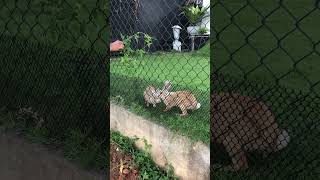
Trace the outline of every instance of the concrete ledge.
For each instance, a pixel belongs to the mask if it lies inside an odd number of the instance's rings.
[[[147,120],[142,117],[138,116],[119,106],[112,104],[110,106],[110,128],[119,132],[126,136],[131,137],[137,136],[137,137],[146,139],[148,143],[152,145],[151,151],[151,155],[153,159],[159,166],[164,167],[168,164],[171,164],[174,168],[175,174],[183,180],[207,180],[210,176],[210,150],[208,146],[201,142],[193,143],[188,139],[186,137],[174,134],[165,128],[151,121]],[[144,144],[141,140],[135,144],[140,148],[144,148]]]

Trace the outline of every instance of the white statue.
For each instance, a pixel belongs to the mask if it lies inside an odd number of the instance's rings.
[[[176,25],[172,27],[173,31],[174,38],[175,40],[173,42],[173,49],[177,51],[181,52],[181,48],[182,44],[179,40],[180,36],[180,32],[182,28],[180,26]]]

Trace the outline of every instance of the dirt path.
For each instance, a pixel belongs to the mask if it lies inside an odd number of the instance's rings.
[[[99,174],[94,172],[90,172],[83,170],[67,160],[63,157],[60,153],[51,151],[47,148],[41,145],[32,143],[24,138],[17,135],[18,134],[0,131],[0,179],[3,180],[103,180],[107,179],[105,175]]]

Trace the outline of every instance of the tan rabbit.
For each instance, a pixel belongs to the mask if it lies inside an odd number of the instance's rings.
[[[161,90],[160,92],[160,90],[155,88],[155,87],[151,85],[147,87],[144,92],[144,99],[147,106],[148,108],[151,103],[154,106],[152,107],[156,107],[156,104],[161,102],[160,95]]]
[[[188,115],[187,110],[195,110],[200,108],[201,104],[197,102],[197,100],[193,94],[188,91],[183,91],[169,92],[169,91],[171,88],[171,83],[170,81],[166,81],[160,95],[161,100],[163,101],[166,106],[165,110],[163,111],[169,111],[172,107],[176,106],[179,107],[182,112],[180,115],[180,116],[184,116]]]
[[[234,171],[243,170],[248,168],[248,164],[245,152],[259,151],[265,154],[278,151],[286,147],[290,141],[290,137],[286,130],[281,129],[275,121],[275,118],[269,107],[262,102],[258,101],[254,98],[233,93],[224,93],[212,96],[212,101],[211,112],[212,116],[211,127],[213,142],[222,144],[225,148],[232,161],[231,165],[222,168],[223,170],[230,171]]]

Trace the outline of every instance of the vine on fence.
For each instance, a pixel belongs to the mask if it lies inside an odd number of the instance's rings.
[[[126,67],[133,67],[133,68],[137,66],[137,61],[135,61],[135,57],[142,57],[146,54],[146,50],[151,47],[152,43],[152,42],[154,38],[152,37],[148,34],[142,32],[138,32],[132,35],[121,35],[121,38],[124,44],[123,55],[123,57],[121,57],[121,62],[126,65],[131,65]],[[143,43],[143,47],[139,48],[133,48],[135,42],[137,45],[142,38]]]

